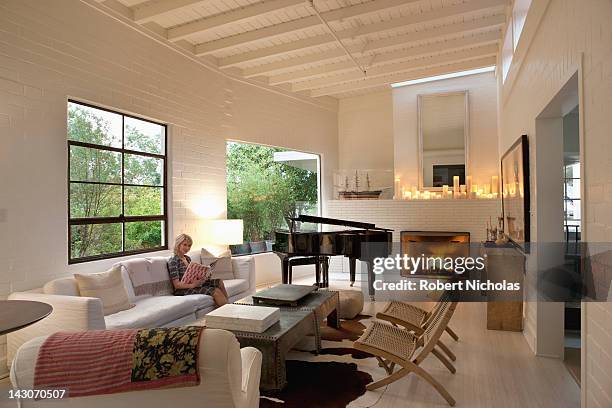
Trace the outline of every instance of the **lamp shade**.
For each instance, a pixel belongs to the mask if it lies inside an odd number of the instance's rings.
[[[228,245],[243,244],[243,219],[231,219],[229,220],[206,220],[204,223],[204,235],[207,243],[219,245]]]

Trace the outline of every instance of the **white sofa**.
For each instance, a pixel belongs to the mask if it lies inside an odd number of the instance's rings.
[[[21,400],[21,408],[54,407],[68,408],[72,407],[103,408],[109,407],[118,408],[132,408],[140,406],[151,408],[165,408],[179,405],[187,407],[244,408],[253,408],[259,406],[259,387],[262,356],[260,351],[251,347],[239,349],[239,344],[234,335],[225,330],[205,329],[201,337],[199,363],[201,382],[199,386],[156,390],[151,390],[55,400]],[[46,337],[40,337],[27,341],[17,352],[11,370],[11,380],[15,388],[24,389],[33,389],[34,369],[39,348]]]
[[[129,276],[124,264],[129,262],[132,266],[136,265],[139,273],[146,273],[158,276],[167,276],[167,257],[145,257],[117,263],[122,266],[123,279],[129,300],[136,306],[104,317],[100,298],[80,297],[76,282],[73,277],[61,278],[50,281],[41,288],[26,292],[15,292],[10,295],[9,299],[31,300],[44,302],[52,305],[53,311],[48,317],[30,326],[7,335],[7,363],[9,367],[18,348],[27,341],[36,337],[45,336],[60,330],[69,331],[134,328],[165,327],[179,326],[192,323],[214,309],[215,305],[211,296],[205,295],[169,296],[152,296],[148,295],[136,296]],[[231,303],[255,292],[255,262],[251,256],[232,257],[234,279],[223,280]],[[200,251],[193,251],[188,254],[194,262],[201,262]]]

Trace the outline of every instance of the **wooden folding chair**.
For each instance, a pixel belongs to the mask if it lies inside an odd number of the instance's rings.
[[[448,295],[443,295],[439,302],[429,311],[427,311],[411,304],[398,301],[392,301],[385,306],[381,311],[376,314],[376,318],[388,321],[394,325],[403,327],[411,331],[414,331],[416,335],[421,335],[430,321],[432,316],[440,306],[441,302],[448,301]],[[440,348],[452,361],[456,361],[456,357],[452,351],[439,338],[438,345]],[[458,336],[448,325],[445,330],[455,341],[458,341]]]
[[[391,383],[412,372],[424,379],[437,390],[450,406],[455,406],[455,401],[448,391],[424,369],[420,365],[431,352],[454,374],[455,369],[452,365],[435,347],[446,328],[456,308],[457,302],[442,301],[432,312],[430,321],[420,335],[403,328],[380,322],[375,321],[354,344],[354,348],[367,352],[375,356],[384,368],[388,375],[382,379],[369,384],[366,388],[370,391]],[[401,367],[398,371],[394,371],[396,365]]]

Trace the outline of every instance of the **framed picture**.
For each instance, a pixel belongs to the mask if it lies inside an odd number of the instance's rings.
[[[522,244],[530,241],[530,207],[529,162],[528,139],[527,135],[522,135],[506,152],[501,159],[502,211],[504,222],[504,231],[510,240],[518,244]]]

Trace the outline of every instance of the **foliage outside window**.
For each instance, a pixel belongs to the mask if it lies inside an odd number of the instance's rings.
[[[69,263],[154,251],[167,248],[166,178],[166,126],[160,124],[72,101],[68,101],[68,110],[69,198]]]
[[[286,217],[294,217],[300,214],[318,215],[318,156],[312,155],[312,159],[300,160],[304,168],[299,167],[288,161],[275,160],[275,153],[289,152],[284,149],[252,144],[228,142],[227,147],[227,215],[229,219],[244,219],[244,245],[232,247],[233,253],[247,253],[270,251],[275,229],[287,229]]]

